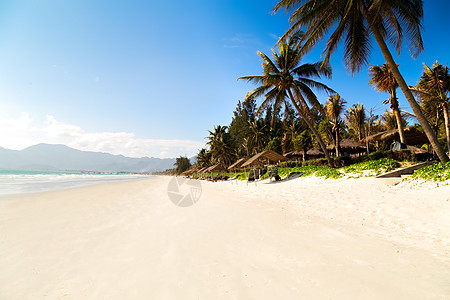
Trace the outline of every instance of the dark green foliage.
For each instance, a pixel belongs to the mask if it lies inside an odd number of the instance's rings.
[[[175,169],[175,173],[178,174],[179,174],[187,170],[191,167],[191,164],[188,158],[186,157],[181,156],[177,158],[176,157],[176,161],[174,165],[176,167]]]
[[[277,152],[277,153],[281,153],[282,151],[281,142],[279,137],[274,137],[267,145],[265,149],[267,150],[271,150]]]

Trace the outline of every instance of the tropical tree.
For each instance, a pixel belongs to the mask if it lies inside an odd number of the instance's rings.
[[[370,65],[369,71],[371,78],[368,83],[372,85],[379,91],[386,92],[390,93],[390,98],[384,101],[383,104],[390,103],[390,107],[394,113],[401,143],[406,144],[406,136],[405,136],[403,124],[400,112],[398,100],[396,93],[398,86],[397,82],[395,78],[388,65],[386,63],[380,66]]]
[[[338,94],[333,95],[329,95],[325,107],[327,114],[330,119],[332,126],[333,124],[332,131],[334,134],[336,156],[340,156],[340,130],[342,123],[341,115],[344,110],[344,105],[345,107],[346,101]]]
[[[232,153],[232,148],[231,148],[229,135],[227,131],[227,126],[222,126],[214,126],[214,131],[208,131],[209,133],[207,145],[211,146],[210,147],[211,160],[216,163],[220,163],[224,165],[224,166],[228,166],[231,162],[233,156]]]
[[[386,43],[392,44],[399,55],[402,45],[404,37],[409,43],[410,52],[415,59],[423,50],[423,43],[421,34],[423,15],[423,0],[333,0],[282,0],[274,7],[274,13],[283,7],[288,12],[293,11],[290,18],[291,28],[284,34],[286,36],[306,26],[306,32],[302,40],[298,45],[299,49],[298,55],[302,55],[319,43],[330,30],[334,30],[328,38],[324,52],[324,65],[328,63],[331,55],[336,49],[340,41],[344,38],[344,61],[349,72],[354,73],[360,70],[362,66],[366,65],[371,51],[371,37],[374,37],[384,57],[396,80],[439,158],[443,162],[449,161],[449,157],[445,153],[430,125],[401,74]]]
[[[176,173],[179,174],[189,169],[191,166],[190,160],[186,157],[181,156],[177,158],[176,157],[176,161],[174,164]]]
[[[199,168],[204,168],[211,165],[211,153],[204,148],[200,149],[196,157],[197,162],[196,163]]]
[[[414,90],[417,92],[419,97],[423,103],[428,103],[442,110],[444,119],[444,124],[447,142],[447,149],[450,150],[450,123],[449,119],[450,117],[449,113],[450,97],[450,76],[448,67],[440,64],[437,60],[431,68],[424,64],[424,70],[419,82]]]
[[[386,110],[384,114],[382,116],[381,114],[381,119],[386,130],[393,130],[398,128],[398,121],[397,117],[393,111]],[[407,116],[404,114],[402,114],[401,120],[402,124],[402,128],[406,127],[406,120]]]
[[[267,136],[265,132],[265,126],[262,122],[258,122],[258,120],[256,120],[252,122],[249,122],[248,148],[251,149],[249,153],[254,154],[260,152],[264,149],[264,145],[266,144],[267,140]]]
[[[273,60],[263,53],[257,52],[263,61],[263,75],[251,76],[245,76],[237,79],[243,79],[260,85],[246,95],[246,100],[264,96],[264,100],[258,109],[258,111],[270,105],[277,109],[282,106],[286,105],[286,101],[290,100],[294,107],[316,137],[319,144],[325,154],[330,166],[333,166],[333,162],[320,135],[315,127],[315,122],[307,102],[320,108],[320,104],[311,88],[328,92],[335,92],[325,85],[310,78],[320,78],[320,76],[331,77],[331,67],[323,62],[319,62],[312,64],[300,64],[301,57],[297,46],[302,37],[302,33],[295,32],[279,43],[279,53],[272,49],[273,55]]]
[[[365,110],[363,104],[362,104],[358,102],[357,104],[353,104],[350,108],[349,107],[345,116],[347,124],[351,130],[353,130],[356,134],[358,141],[361,141],[363,138],[364,128],[366,120],[366,115]]]
[[[308,130],[304,130],[304,131],[295,137],[293,141],[295,150],[298,151],[303,151],[303,161],[305,161],[307,156],[307,151],[312,148],[313,144],[310,132]]]

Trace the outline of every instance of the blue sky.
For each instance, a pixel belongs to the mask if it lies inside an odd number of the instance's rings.
[[[171,1],[61,1],[57,0],[25,1],[1,1],[0,9],[0,147],[19,149],[41,142],[62,143],[83,150],[101,151],[132,156],[174,157],[181,155],[193,156],[204,143],[207,132],[215,125],[228,125],[237,104],[253,86],[237,79],[241,76],[261,74],[261,68],[257,50],[268,54],[288,26],[288,16],[281,12],[275,15],[269,13],[278,1],[259,0]],[[424,39],[425,51],[414,61],[405,48],[396,60],[408,84],[416,84],[423,69],[422,61],[430,65],[436,60],[444,64],[449,63],[448,14],[450,3],[443,1],[425,1]],[[380,115],[388,107],[381,105],[387,95],[375,92],[368,84],[368,73],[366,68],[353,76],[347,73],[342,61],[342,50],[340,47],[332,57],[333,79],[323,81],[337,91],[350,105],[359,101],[369,108],[374,106]],[[304,62],[317,62],[323,49],[321,44],[305,58]],[[370,64],[381,64],[385,61],[374,43]],[[400,101],[402,108],[409,109],[401,94]],[[318,94],[322,103],[327,95]]]

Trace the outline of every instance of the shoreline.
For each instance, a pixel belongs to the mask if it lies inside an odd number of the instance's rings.
[[[198,202],[190,207],[176,207],[168,197],[168,185],[172,177],[156,176],[148,179],[107,183],[57,191],[21,195],[3,196],[0,204],[0,267],[0,299],[82,299],[87,298],[132,299],[275,299],[324,298],[349,299],[444,299],[450,292],[449,222],[448,218],[450,185],[438,189],[393,185],[375,178],[326,180],[319,178],[301,178],[274,184],[254,184],[222,182],[201,182],[202,193]],[[179,193],[187,193],[186,186],[180,186]]]

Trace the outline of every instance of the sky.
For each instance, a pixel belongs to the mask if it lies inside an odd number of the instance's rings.
[[[80,150],[97,151],[134,157],[157,157],[164,158],[195,155],[205,145],[207,133],[216,125],[229,125],[236,105],[254,86],[243,81],[236,81],[239,76],[262,74],[261,63],[257,50],[270,55],[278,39],[289,28],[288,15],[283,12],[270,13],[278,1],[258,0],[127,1],[85,0],[70,1],[50,0],[5,0],[0,2],[0,147],[19,150],[38,143],[64,144]],[[430,66],[437,60],[446,66],[450,60],[449,20],[450,2],[446,0],[424,1],[424,28],[423,35],[425,50],[416,60],[410,57],[408,49],[403,49],[400,56],[393,55],[407,83],[414,86],[418,81],[425,63]],[[376,92],[368,83],[368,69],[364,67],[358,74],[350,75],[342,61],[342,46],[332,55],[333,78],[321,81],[335,90],[348,102],[347,107],[360,101],[367,108],[374,108],[377,114],[382,114],[388,107],[382,104],[389,95]],[[320,61],[324,46],[323,42],[304,58],[303,63]],[[377,65],[385,62],[377,46],[374,42],[369,63]],[[402,110],[410,110],[406,101],[399,90],[399,99]],[[319,100],[324,103],[328,95],[318,93]]]

